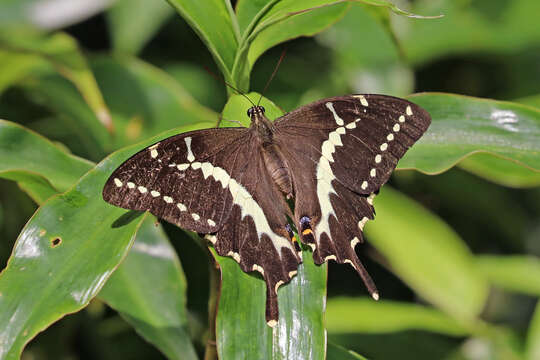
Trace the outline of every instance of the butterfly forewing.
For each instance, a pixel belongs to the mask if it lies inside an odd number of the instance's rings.
[[[207,237],[214,245],[219,255],[233,257],[245,272],[257,271],[262,274],[267,284],[267,320],[276,322],[278,317],[277,290],[280,285],[290,280],[295,273],[301,259],[294,244],[286,215],[293,217],[284,199],[266,170],[259,142],[252,129],[236,128],[202,130],[174,136],[159,142],[141,151],[129,159],[113,172],[102,191],[104,199],[114,205],[133,210],[144,210],[181,227],[195,232],[211,234]]]
[[[209,129],[182,134],[168,138],[141,151],[122,164],[111,176],[104,187],[103,196],[106,201],[114,205],[128,209],[139,210],[146,210],[165,220],[189,230],[204,233],[215,232],[229,216],[232,205],[232,196],[227,187],[231,176],[241,176],[247,164],[247,159],[241,157],[247,152],[241,150],[251,134],[245,129]]]

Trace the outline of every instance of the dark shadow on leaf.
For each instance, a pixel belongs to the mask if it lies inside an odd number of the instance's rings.
[[[131,210],[121,216],[113,222],[111,227],[114,228],[118,228],[126,225],[133,221],[139,217],[144,214],[144,211],[139,211]]]

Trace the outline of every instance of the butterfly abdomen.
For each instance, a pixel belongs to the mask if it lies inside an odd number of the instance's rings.
[[[268,172],[276,185],[278,186],[279,190],[289,198],[292,197],[293,190],[290,171],[285,160],[283,155],[279,149],[279,147],[275,145],[264,146],[262,152],[265,165]]]

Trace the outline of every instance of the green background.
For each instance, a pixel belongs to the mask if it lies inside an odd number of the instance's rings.
[[[421,0],[408,1],[252,0],[118,0],[114,2],[75,2],[71,10],[44,0],[8,0],[0,2],[0,270],[0,359],[264,359],[353,359],[540,360],[540,149],[540,3],[536,0]],[[279,289],[280,321],[274,330],[266,326],[264,318],[265,285],[258,275],[244,274],[234,260],[216,255],[200,238],[145,214],[127,211],[105,204],[100,195],[105,180],[120,163],[145,146],[177,133],[218,126],[248,125],[249,102],[215,77],[223,79],[253,99],[258,99],[284,49],[286,56],[261,101],[272,119],[301,105],[326,97],[354,93],[380,93],[404,97],[424,107],[434,118],[429,130],[398,164],[398,169],[375,199],[376,219],[365,226],[366,243],[356,249],[377,284],[382,300],[372,301],[352,268],[334,263],[316,267],[307,248],[297,277]]]

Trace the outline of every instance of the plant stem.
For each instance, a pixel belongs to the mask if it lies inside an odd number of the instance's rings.
[[[216,336],[216,323],[219,300],[221,281],[220,270],[218,264],[210,251],[209,250],[210,256],[213,260],[210,265],[210,282],[209,280],[210,290],[208,307],[209,315],[209,333],[205,350],[205,360],[217,360],[218,358]]]

